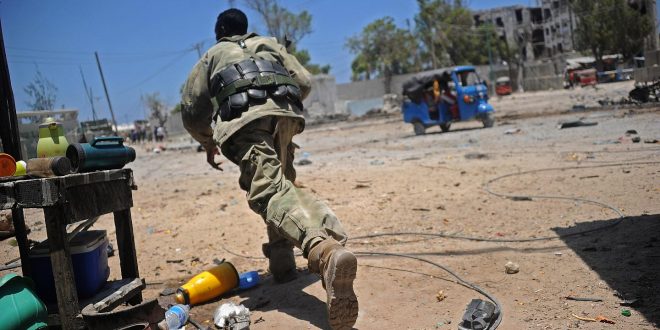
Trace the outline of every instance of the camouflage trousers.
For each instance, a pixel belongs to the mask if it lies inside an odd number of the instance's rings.
[[[316,242],[331,237],[343,244],[347,241],[347,236],[339,220],[328,206],[313,195],[294,186],[296,174],[293,164],[294,146],[290,139],[299,132],[300,122],[293,118],[268,116],[254,121],[242,128],[221,146],[223,155],[239,166],[241,172],[239,182],[241,189],[245,190],[250,208],[262,217],[267,226],[270,245],[294,245],[302,250],[305,257]]]

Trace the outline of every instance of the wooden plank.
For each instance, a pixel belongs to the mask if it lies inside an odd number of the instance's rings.
[[[12,208],[12,219],[16,238],[20,256],[21,260],[22,272],[23,276],[30,277],[31,272],[29,258],[29,245],[28,241],[27,232],[25,225],[23,210],[19,208]]]
[[[122,278],[139,278],[138,262],[137,261],[133,230],[130,209],[127,209],[114,212],[114,220],[115,224],[118,249],[118,254],[120,259],[120,263]],[[139,304],[142,300],[142,296],[141,293],[129,300],[130,304],[134,305]]]
[[[62,328],[65,330],[72,329],[76,329],[76,318],[80,312],[75,284],[68,240],[67,240],[65,212],[60,207],[46,207],[44,210],[47,233],[50,249],[50,255],[59,311]]]
[[[110,311],[132,298],[146,287],[145,280],[137,278],[135,279],[123,279],[110,284],[107,289],[102,291],[98,295],[104,297],[100,301],[88,304],[83,308],[82,315],[87,315],[99,312],[101,313]]]
[[[91,184],[73,186],[66,188],[67,214],[72,222],[78,221],[113,212],[119,210],[127,209],[133,206],[131,187],[128,184],[127,180],[116,180],[107,182],[98,182]]]

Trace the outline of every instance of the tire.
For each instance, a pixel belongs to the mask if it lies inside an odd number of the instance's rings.
[[[484,126],[484,128],[488,128],[493,127],[494,123],[494,119],[491,113],[487,113],[483,115],[482,119],[481,119]]]
[[[419,122],[414,122],[413,125],[415,135],[424,135],[425,133],[425,128],[424,124],[418,121]]]
[[[444,123],[439,125],[441,129],[442,132],[448,132],[450,130],[451,124],[452,123]]]

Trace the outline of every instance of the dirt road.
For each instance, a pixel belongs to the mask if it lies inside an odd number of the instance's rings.
[[[458,123],[447,134],[431,127],[424,136],[414,136],[412,128],[397,116],[328,124],[309,128],[294,140],[302,147],[295,157],[311,160],[311,164],[297,167],[298,176],[305,186],[330,204],[351,236],[404,232],[438,233],[496,239],[518,239],[565,235],[606,226],[610,228],[581,235],[531,242],[489,242],[411,235],[400,235],[349,240],[348,245],[352,251],[400,253],[418,256],[450,268],[465,280],[475,283],[499,299],[505,316],[500,329],[653,329],[660,325],[660,144],[643,143],[644,139],[660,139],[660,112],[656,109],[621,108],[613,110],[580,112],[558,115],[582,97],[586,101],[626,90],[630,84],[619,84],[607,90],[529,93],[494,101],[499,119],[494,128],[484,129],[476,122]],[[207,322],[220,302],[231,300],[252,308],[252,329],[327,329],[323,290],[316,276],[306,273],[306,261],[299,256],[300,277],[290,284],[275,285],[266,273],[267,261],[259,259],[266,232],[262,220],[250,211],[237,183],[238,167],[226,162],[224,172],[216,172],[205,164],[203,154],[192,151],[166,151],[157,155],[140,149],[137,161],[132,164],[139,189],[134,194],[133,216],[141,275],[150,283],[144,297],[151,298],[213,264],[214,258],[230,260],[240,271],[259,270],[265,280],[259,287],[192,309],[192,318]],[[356,287],[361,307],[356,329],[456,329],[467,303],[481,295],[457,283],[447,272],[428,264],[403,258],[360,256]],[[33,240],[46,236],[40,213],[27,212]],[[492,192],[520,196],[576,197],[582,200],[532,198],[504,199],[484,191],[487,182]],[[598,125],[558,130],[557,122],[581,119]],[[584,317],[606,316],[617,324],[595,323],[577,320],[572,314]],[[17,256],[16,250],[3,241],[3,262]],[[506,114],[538,112],[537,117],[507,120]],[[106,215],[96,227],[107,229],[114,241],[112,222]],[[504,266],[509,260],[518,264],[521,272],[507,275]],[[566,296],[600,298],[602,302],[567,301]],[[120,277],[117,257],[110,258],[113,278]],[[635,129],[642,141],[634,144],[625,131]],[[638,298],[636,307],[621,307],[620,300]],[[621,316],[621,308],[632,310],[631,317]],[[626,216],[622,220],[606,203]],[[516,174],[491,181],[510,172]],[[446,297],[439,302],[439,290]]]

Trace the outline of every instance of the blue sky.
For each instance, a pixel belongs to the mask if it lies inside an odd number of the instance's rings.
[[[85,93],[80,74],[80,67],[94,95],[97,114],[102,118],[110,118],[107,103],[94,57],[95,50],[99,53],[111,100],[118,122],[123,123],[143,118],[146,112],[139,98],[144,93],[159,92],[170,107],[179,101],[179,89],[198,57],[192,45],[203,41],[205,50],[213,44],[213,29],[217,14],[228,7],[230,1],[190,0],[115,0],[111,1],[89,0],[0,0],[0,14],[17,110],[26,110],[27,95],[22,89],[35,77],[36,67],[58,87],[57,107],[76,108],[80,110],[79,120],[92,119],[91,107]],[[312,15],[313,33],[302,40],[299,46],[310,51],[313,62],[332,65],[331,74],[335,75],[338,83],[349,82],[352,55],[343,47],[347,38],[359,33],[366,24],[385,16],[392,16],[400,26],[404,27],[407,19],[412,19],[417,10],[415,0],[333,0],[281,0],[283,5],[293,11],[308,10]],[[530,5],[536,2],[528,0],[499,0],[481,1],[468,1],[470,8],[481,9],[514,4]],[[261,32],[263,27],[259,17],[242,6],[241,0],[235,0],[237,7],[245,10],[250,20],[251,30]]]

